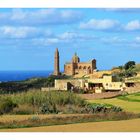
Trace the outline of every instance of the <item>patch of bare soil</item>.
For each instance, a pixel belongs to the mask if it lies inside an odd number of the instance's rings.
[[[97,99],[104,99],[116,97],[122,94],[120,93],[122,92],[106,92],[104,93],[100,93],[86,94],[79,94],[79,96],[83,98],[88,100]]]

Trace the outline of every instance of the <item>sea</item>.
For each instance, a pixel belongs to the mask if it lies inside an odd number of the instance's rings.
[[[20,81],[32,78],[34,78],[47,77],[53,73],[52,71],[0,71],[0,82],[4,82],[15,81]]]

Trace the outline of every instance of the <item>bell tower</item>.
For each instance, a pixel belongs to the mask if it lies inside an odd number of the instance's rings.
[[[59,65],[59,52],[57,47],[56,49],[54,59],[54,75],[58,76],[59,74],[60,76]]]

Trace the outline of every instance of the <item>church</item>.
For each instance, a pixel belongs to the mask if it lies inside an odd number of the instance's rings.
[[[82,89],[86,92],[100,93],[105,92],[112,91],[110,92],[119,91],[127,91],[128,89],[130,90],[132,89],[126,88],[130,86],[135,86],[135,83],[132,81],[128,81],[126,80],[122,82],[123,81],[118,81],[115,76],[109,75],[102,75],[102,77],[98,78],[93,78],[89,77],[86,79],[82,78],[78,78],[60,79],[55,79],[55,87],[51,89],[54,90],[63,90],[65,91],[73,89]],[[80,74],[80,73],[84,75],[88,74],[92,74],[95,70],[96,72],[96,60],[94,59],[88,62],[80,62],[80,58],[76,55],[76,52],[72,58],[71,62],[65,63],[64,68],[64,74],[66,75],[70,75],[75,76],[76,74]],[[54,65],[54,75],[58,76],[60,75],[59,64],[59,52],[56,48],[54,60],[55,58]],[[45,91],[49,89],[43,88],[42,87],[42,91]]]
[[[80,62],[80,58],[78,57],[76,53],[75,53],[73,57],[72,58],[71,62],[68,62],[64,64],[64,73],[65,75],[69,75],[84,74],[92,74],[96,69],[96,60],[94,59],[88,62]],[[55,52],[54,63],[54,75],[58,75],[60,74],[59,67],[59,52],[57,48]]]

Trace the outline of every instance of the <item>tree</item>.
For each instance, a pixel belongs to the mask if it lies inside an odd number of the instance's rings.
[[[124,67],[123,66],[119,66],[117,67],[121,70],[123,70]]]
[[[125,71],[126,70],[131,69],[133,69],[136,63],[134,62],[136,61],[128,61],[124,66]]]

